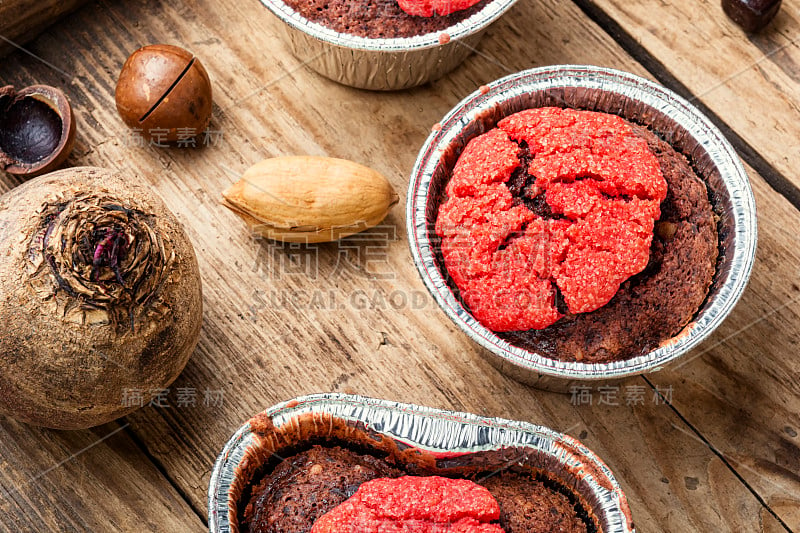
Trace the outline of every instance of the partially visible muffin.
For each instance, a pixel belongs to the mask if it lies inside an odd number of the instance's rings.
[[[317,519],[351,497],[362,483],[378,478],[399,477],[403,473],[385,461],[371,455],[362,454],[340,447],[314,446],[308,450],[286,458],[276,466],[274,470],[253,487],[250,500],[245,510],[241,533],[308,533]]]
[[[501,509],[500,524],[506,533],[588,533],[586,524],[578,515],[574,506],[565,495],[554,491],[530,477],[512,472],[502,472],[480,482],[495,497]]]
[[[306,19],[339,32],[367,38],[402,38],[442,31],[472,16],[484,8],[492,0],[482,0],[472,7],[444,16],[423,17],[410,15],[401,9],[397,0],[282,0],[290,7]]]
[[[397,478],[406,475],[401,464],[395,466],[386,460],[338,446],[328,447],[316,445],[310,449],[287,457],[259,481],[254,482],[240,525],[240,533],[309,533],[317,520],[350,499],[364,483],[378,479]],[[588,529],[587,524],[595,524],[587,517],[579,516],[578,507],[566,495],[549,488],[529,475],[509,471],[505,471],[477,481],[494,497],[500,509],[499,524],[506,533],[595,533],[597,528]],[[435,469],[428,471],[416,469],[415,475],[437,475]],[[484,524],[497,524],[496,514]],[[481,471],[464,474],[471,479]]]

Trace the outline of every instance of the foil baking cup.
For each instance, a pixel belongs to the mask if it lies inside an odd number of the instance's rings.
[[[609,468],[592,452],[575,439],[547,428],[527,423],[441,410],[357,396],[330,393],[306,396],[276,405],[242,426],[225,445],[212,471],[208,495],[209,529],[211,533],[237,533],[243,488],[251,485],[260,466],[271,457],[280,456],[281,448],[302,448],[303,440],[323,439],[329,436],[337,425],[374,446],[392,446],[404,452],[404,457],[417,458],[421,461],[433,460],[442,473],[458,471],[459,466],[479,462],[483,468],[520,468],[552,481],[575,497],[602,533],[631,533],[635,531],[626,497]],[[488,457],[494,458],[487,463],[482,462]],[[490,461],[500,461],[499,467]],[[264,432],[265,420],[269,429]]]
[[[529,70],[508,76],[469,96],[457,105],[441,122],[441,129],[431,133],[421,150],[411,176],[407,207],[407,226],[412,255],[425,284],[440,307],[467,335],[486,350],[483,354],[501,371],[522,382],[545,389],[566,391],[576,384],[588,380],[613,380],[663,369],[697,346],[713,332],[730,312],[741,296],[749,279],[755,257],[757,236],[756,207],[750,183],[736,152],[720,131],[688,101],[658,84],[626,72],[592,66],[560,65]],[[546,106],[567,107],[615,114],[636,123],[647,125],[687,158],[695,171],[706,182],[715,213],[719,216],[720,254],[714,279],[707,299],[692,321],[678,334],[647,354],[620,361],[601,363],[587,363],[559,361],[511,344],[480,324],[463,305],[448,285],[445,268],[436,258],[435,220],[456,160],[469,140],[495,127],[499,119],[522,110]]]
[[[517,0],[494,0],[477,13],[459,23],[440,31],[418,36],[402,38],[368,38],[345,33],[340,33],[305,18],[280,0],[261,0],[264,5],[283,22],[286,38],[292,52],[300,61],[319,73],[337,82],[354,87],[373,90],[396,90],[414,87],[439,78],[451,71],[464,61],[475,49],[485,30],[514,4]],[[443,33],[449,35],[449,41],[441,44],[440,37]]]

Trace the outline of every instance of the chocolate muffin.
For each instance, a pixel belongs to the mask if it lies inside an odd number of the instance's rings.
[[[716,219],[704,182],[695,174],[686,158],[647,128],[609,114],[554,108],[544,108],[517,113],[501,121],[498,128],[472,140],[460,157],[438,213],[436,231],[441,238],[441,264],[451,287],[480,322],[514,345],[555,359],[593,363],[627,359],[649,352],[681,331],[703,304],[715,273],[718,250]]]
[[[317,519],[351,497],[362,483],[376,478],[399,477],[403,472],[391,466],[385,461],[371,455],[362,454],[340,447],[324,447],[317,445],[310,449],[284,459],[265,477],[253,487],[250,500],[245,510],[241,529],[242,533],[308,533]]]
[[[243,514],[240,531],[244,533],[308,533],[321,516],[337,507],[355,494],[361,484],[379,478],[395,478],[408,474],[387,461],[368,454],[359,453],[339,446],[316,446],[286,458],[253,487],[249,501]],[[591,533],[597,530],[593,522],[580,518],[578,510],[580,506],[571,502],[567,496],[550,488],[528,475],[507,471],[477,481],[493,495],[500,507],[500,524],[506,533],[535,533],[540,532]],[[437,472],[425,472],[415,468],[414,475],[431,475]],[[593,524],[590,531],[587,527],[587,522]]]
[[[496,499],[501,509],[500,524],[506,533],[587,533],[586,523],[579,517],[574,506],[565,495],[547,488],[544,484],[526,476],[511,472],[504,472],[486,479],[480,482]]]
[[[444,16],[422,17],[409,15],[399,7],[397,0],[283,0],[286,4],[306,19],[339,32],[367,38],[402,38],[442,31],[474,15],[486,6],[492,0],[482,0],[470,8]]]

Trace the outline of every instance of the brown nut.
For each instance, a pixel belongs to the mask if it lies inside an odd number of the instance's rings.
[[[138,130],[145,138],[161,142],[174,142],[195,137],[207,128],[212,112],[212,89],[209,77],[201,62],[191,53],[177,46],[159,44],[143,47],[132,54],[124,64],[117,84],[115,98],[118,111],[124,122],[131,128]]]
[[[777,14],[781,6],[781,0],[721,0],[722,8],[726,15],[748,33],[756,33],[764,29]]]
[[[11,174],[32,177],[53,171],[67,159],[73,148],[76,134],[75,122],[69,101],[62,91],[53,87],[41,85],[34,85],[16,92],[12,86],[0,87],[0,168]]]
[[[265,237],[284,242],[309,244],[334,241],[373,227],[380,223],[400,199],[387,179],[375,170],[348,160],[315,156],[288,156],[266,159],[248,169],[241,178],[223,193],[223,204],[240,216],[251,229]]]

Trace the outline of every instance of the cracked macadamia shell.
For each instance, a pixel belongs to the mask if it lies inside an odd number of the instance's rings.
[[[198,58],[191,53],[177,46],[158,44],[143,47],[133,53],[124,64],[115,91],[115,99],[118,112],[126,125],[138,131],[144,138],[162,142],[174,142],[196,137],[207,128],[212,115],[212,87],[208,73]]]
[[[0,197],[0,412],[27,423],[61,429],[85,428],[108,422],[149,403],[150,399],[172,383],[183,369],[197,344],[202,320],[202,290],[195,252],[179,222],[154,193],[108,170],[87,167],[63,170],[33,179]]]

